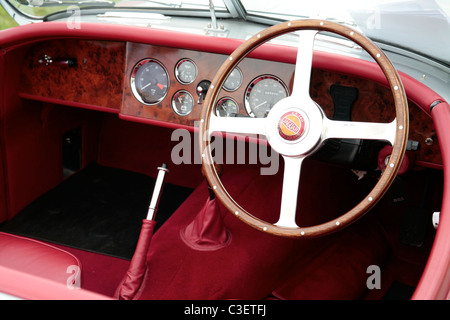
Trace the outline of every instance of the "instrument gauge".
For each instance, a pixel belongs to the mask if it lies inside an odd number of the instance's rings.
[[[232,117],[237,115],[239,111],[239,109],[238,105],[235,100],[234,100],[230,98],[226,97],[219,100],[216,106],[215,112],[216,116],[223,117]]]
[[[194,100],[191,94],[185,90],[181,90],[177,92],[173,95],[172,102],[172,107],[175,113],[181,116],[185,116],[189,114],[193,110],[194,104]]]
[[[144,59],[136,64],[133,69],[130,81],[132,91],[137,100],[144,104],[151,105],[157,104],[163,100],[168,92],[169,84],[169,77],[166,69],[159,61],[152,59]]]
[[[175,71],[175,75],[178,81],[182,84],[189,84],[193,82],[196,78],[198,73],[197,68],[195,64],[192,60],[188,59],[182,59],[176,64]]]
[[[269,75],[264,75],[258,77],[251,82],[247,88],[245,98],[245,107],[247,112],[251,117],[262,118],[267,117],[268,114],[273,106],[282,99],[288,96],[288,89],[282,80],[275,76]]]
[[[239,68],[235,68],[229,75],[223,86],[223,88],[227,91],[231,92],[236,90],[241,86],[243,78],[241,70]]]

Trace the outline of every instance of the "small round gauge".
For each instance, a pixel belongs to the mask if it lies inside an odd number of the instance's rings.
[[[193,82],[196,78],[197,76],[197,68],[195,64],[192,60],[188,59],[181,59],[177,64],[175,68],[175,75],[178,81],[183,84],[189,84]]]
[[[185,90],[181,90],[177,92],[173,95],[172,102],[172,107],[176,114],[180,115],[181,116],[185,116],[189,114],[192,110],[194,106],[194,100],[191,94]]]
[[[164,66],[156,60],[152,59],[145,59],[136,64],[132,72],[131,79],[131,89],[136,98],[142,103],[150,105],[156,104],[162,101],[166,95],[169,87],[169,76]]]
[[[234,91],[238,89],[242,83],[243,76],[241,71],[239,68],[235,68],[229,75],[223,86],[224,89],[228,91]]]
[[[237,115],[239,111],[239,109],[238,105],[235,100],[232,99],[227,97],[224,97],[218,101],[215,111],[216,116],[223,117],[231,117]]]
[[[270,75],[263,75],[253,80],[246,89],[245,106],[248,114],[253,117],[260,118],[267,117],[268,114],[273,106],[282,99],[288,96],[288,89],[282,80],[277,77]]]

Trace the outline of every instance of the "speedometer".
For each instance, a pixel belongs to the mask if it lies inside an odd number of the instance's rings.
[[[270,75],[264,75],[258,77],[251,82],[247,88],[245,99],[245,107],[248,114],[253,117],[260,118],[268,117],[267,116],[273,106],[282,99],[288,96],[288,88],[280,78]]]
[[[132,91],[135,97],[142,103],[150,105],[156,104],[162,101],[168,92],[169,84],[169,76],[164,66],[159,61],[152,59],[144,59],[137,64],[133,69],[130,82]]]

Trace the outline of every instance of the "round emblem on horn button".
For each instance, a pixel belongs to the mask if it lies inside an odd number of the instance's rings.
[[[305,121],[302,115],[295,111],[291,111],[284,114],[280,119],[278,123],[278,131],[281,137],[286,140],[291,141],[296,140],[302,136],[305,130]]]

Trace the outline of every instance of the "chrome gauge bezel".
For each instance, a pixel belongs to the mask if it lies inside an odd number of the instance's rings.
[[[148,105],[155,105],[163,101],[167,94],[169,90],[170,84],[170,78],[167,70],[163,64],[159,61],[155,59],[151,58],[147,58],[138,62],[133,68],[130,79],[130,84],[131,90],[136,99],[143,104]],[[167,84],[165,88],[164,93],[161,98],[157,99],[153,101],[146,101],[139,92],[136,86],[136,76],[139,70],[148,63],[155,63],[164,70],[165,75]]]
[[[184,85],[187,85],[193,83],[196,79],[198,75],[198,70],[197,66],[194,61],[188,58],[184,58],[180,60],[176,63],[175,70],[174,69],[175,76],[178,82]],[[192,80],[186,81],[181,78],[181,73],[180,69],[183,64],[185,64],[186,63],[191,63],[194,68],[194,72],[195,74]]]
[[[192,112],[195,102],[193,97],[192,94],[185,90],[179,90],[173,95],[171,103],[172,108],[175,113],[180,116],[184,116],[183,117],[188,115]],[[182,112],[178,110],[176,99],[183,94],[188,95],[190,98],[192,102],[192,103],[189,108],[189,111],[187,112]]]
[[[223,85],[223,89],[229,92],[231,92],[235,91],[241,87],[243,80],[243,75],[241,70],[237,67],[235,67],[231,73],[229,75],[225,81]],[[234,73],[232,72],[237,72],[238,74],[238,84],[231,86],[227,85],[227,81],[228,83],[230,76]]]
[[[286,97],[289,96],[289,90],[287,86],[282,79],[274,75],[264,74],[266,75],[261,75],[257,77],[253,80],[250,83],[247,87],[245,93],[244,104],[248,115],[252,117],[256,117],[252,108],[250,104],[250,98],[255,88],[255,86],[257,86],[260,81],[269,79],[270,80],[276,81],[278,83],[282,86],[286,93]]]
[[[237,114],[239,114],[239,106],[235,99],[234,99],[230,97],[224,97],[220,99],[219,100],[216,104],[214,111],[216,116],[221,117],[228,117],[228,115],[224,116],[221,116],[218,111],[218,107],[222,104],[227,101],[231,101],[232,102],[236,105],[237,109]]]

